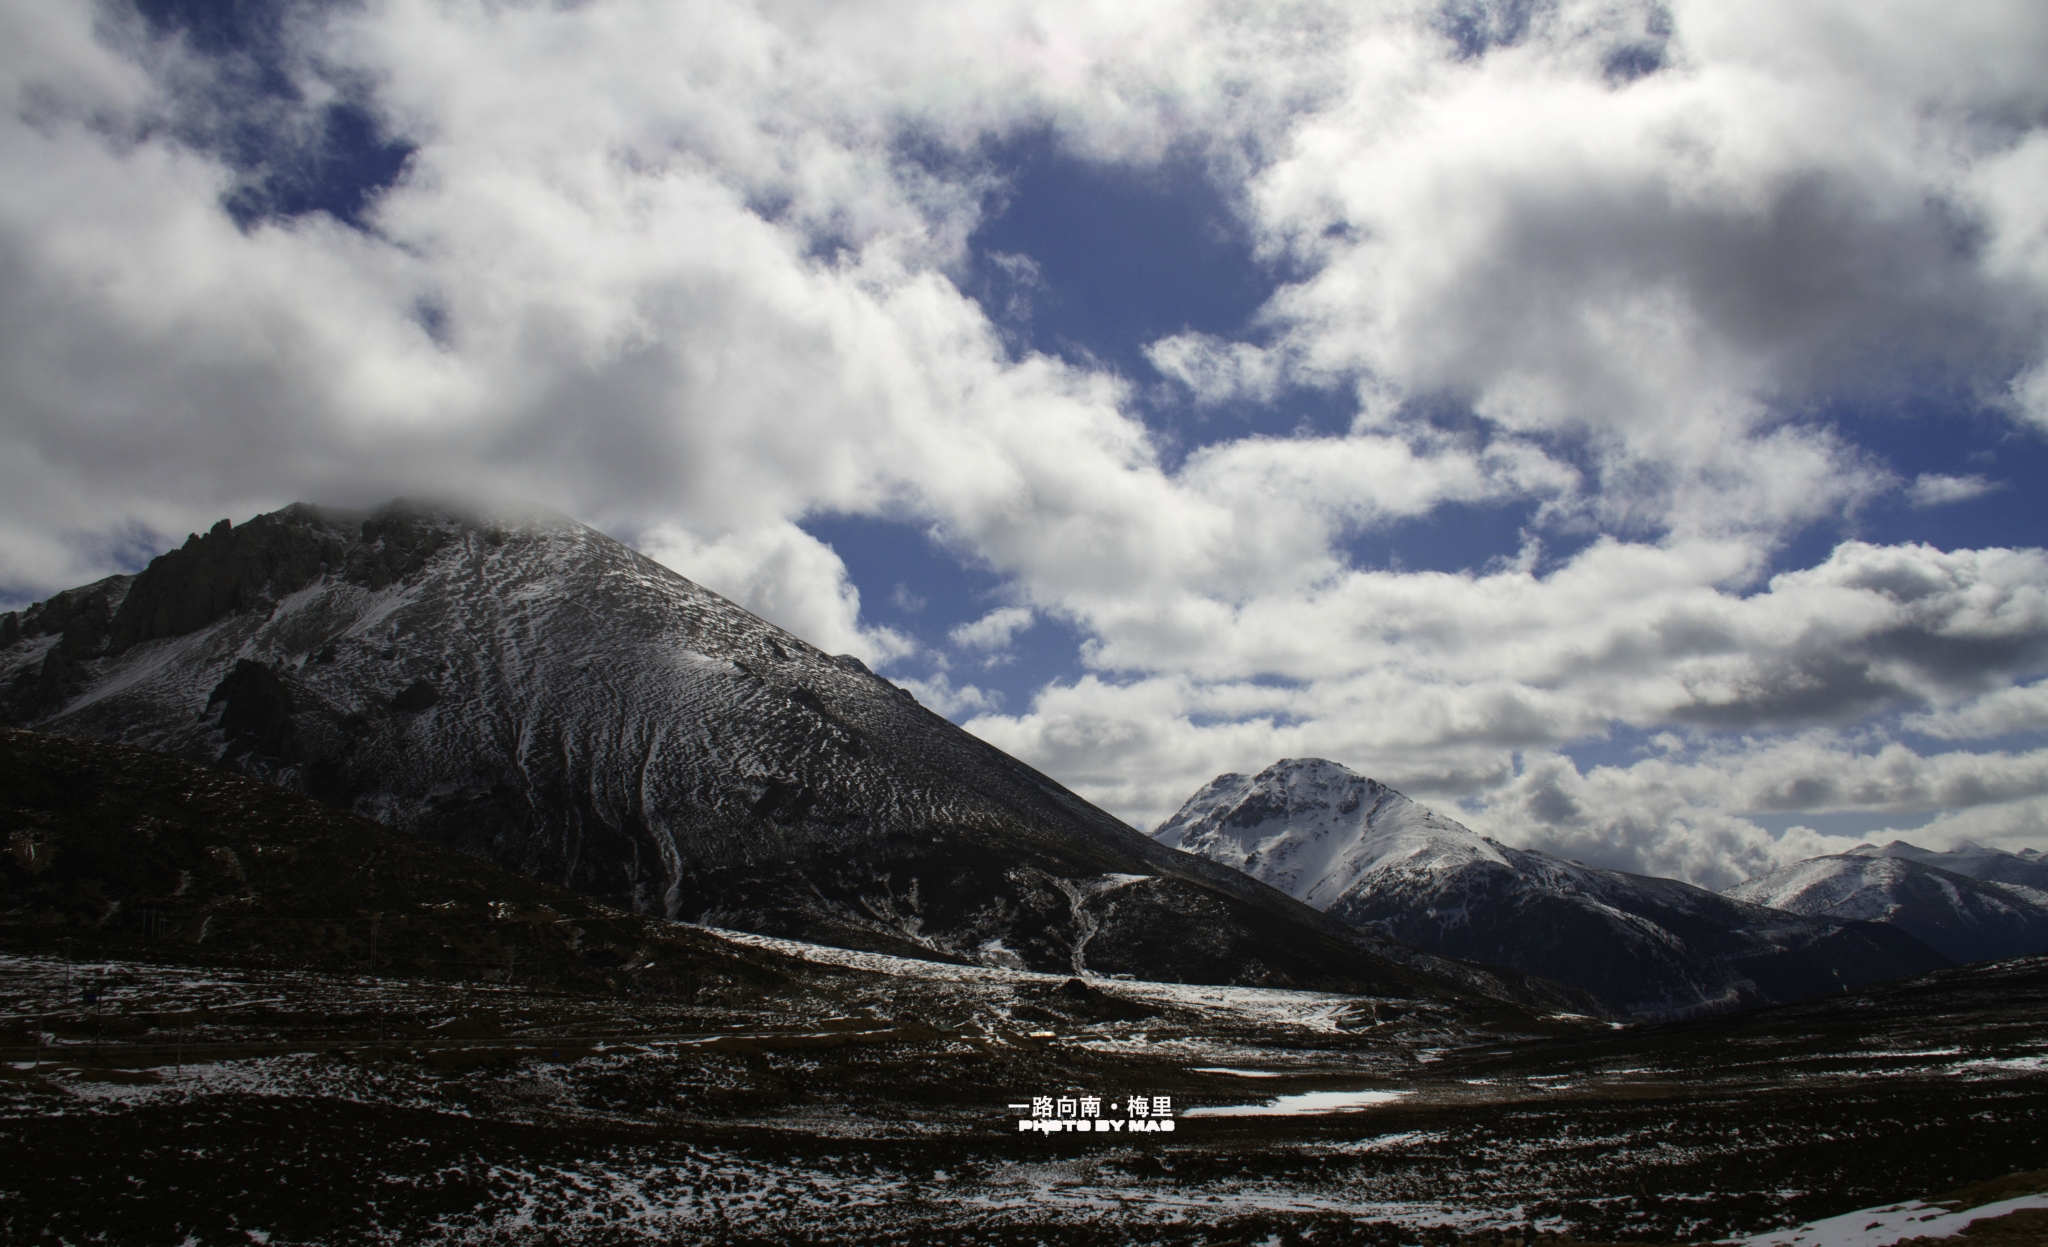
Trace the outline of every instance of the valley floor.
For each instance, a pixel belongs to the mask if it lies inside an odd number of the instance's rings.
[[[1752,1235],[2048,1168],[2048,958],[1962,968],[1851,996],[1702,1023],[1616,1028],[1557,1018],[1548,1036],[1513,1034],[1465,1014],[1353,997],[1096,980],[1083,989],[1051,976],[934,965],[735,936],[788,962],[798,988],[764,1000],[572,996],[522,986],[393,979],[302,970],[75,959],[49,951],[0,955],[0,1239],[10,1242],[283,1243],[1413,1243],[1569,1236],[1584,1241],[1702,1241]],[[1127,1100],[1169,1097],[1173,1131],[1020,1132],[1033,1098]],[[2025,1177],[1981,1190],[1980,1204],[2048,1188]]]

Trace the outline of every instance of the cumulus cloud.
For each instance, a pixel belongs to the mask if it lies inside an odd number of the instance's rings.
[[[898,582],[893,588],[890,599],[892,604],[898,609],[913,614],[922,612],[928,604],[927,599],[913,592],[903,582]]]
[[[1908,500],[1914,507],[1930,507],[1971,500],[1999,489],[2001,485],[1978,475],[1961,476],[1923,473],[1915,478],[1907,491]]]
[[[1787,740],[1714,745],[1686,756],[1681,750],[1622,766],[1596,766],[1584,772],[1561,755],[1537,755],[1488,802],[1476,821],[1497,827],[1520,827],[1522,841],[1562,854],[1644,873],[1680,876],[1720,888],[1807,856],[1842,852],[1876,834],[1828,835],[1797,824],[1780,837],[1764,831],[1752,818],[1788,810],[1823,813],[1849,811],[1910,816],[1946,810],[1944,815],[1911,832],[1892,833],[1944,845],[1963,838],[2022,845],[2026,829],[2039,826],[2048,799],[2048,751],[1978,754],[1955,752],[1924,756],[1896,742],[1860,751],[1826,736],[1802,735]]]
[[[1596,501],[1608,519],[1700,530],[1787,523],[1840,506],[1873,485],[1851,449],[1813,429],[1790,430],[1778,418],[1780,400],[1867,382],[1870,373],[1931,366],[2008,379],[2039,349],[2043,286],[2004,250],[2025,248],[2018,234],[1972,240],[1977,220],[2030,228],[2039,210],[1968,193],[1966,183],[2025,135],[1987,120],[2008,107],[2034,117],[2043,100],[2036,60],[2001,40],[2043,34],[2039,11],[2004,5],[1991,16],[1945,21],[1929,10],[1821,5],[1790,16],[1765,4],[1562,4],[1535,9],[1521,38],[1473,57],[1431,57],[1417,50],[1429,35],[1398,24],[1359,35],[1346,93],[1296,130],[1289,151],[1255,180],[1259,220],[1314,275],[1284,291],[1269,314],[1290,351],[1322,370],[1370,374],[1382,409],[1406,395],[1453,390],[1498,426],[1584,437],[1604,475]],[[1775,460],[1779,479],[1760,491],[1735,484],[1757,460]],[[1979,53],[1988,59],[1984,77],[1955,72]],[[1657,71],[1615,78],[1617,62]]]
[[[1008,649],[1017,633],[1031,626],[1034,621],[1034,614],[1029,608],[1005,607],[991,611],[978,619],[954,628],[948,634],[949,641],[957,647],[992,652]]]
[[[927,678],[905,677],[895,681],[910,691],[920,704],[943,715],[954,716],[995,712],[1002,702],[999,694],[970,684],[954,686],[947,672],[940,671]]]
[[[2019,733],[2048,731],[2048,685],[2036,683],[2027,686],[2002,688],[1942,710],[1907,715],[1901,724],[1906,730],[1941,739],[1956,740],[1981,740]]]
[[[1016,705],[936,672],[917,695],[1136,822],[1155,821],[1216,772],[1316,753],[1365,769],[1509,838],[1714,881],[1828,840],[1764,832],[1760,810],[1942,811],[1932,824],[2012,838],[2044,834],[2031,753],[1900,754],[1892,730],[1963,742],[2040,729],[2035,680],[2048,671],[2048,567],[2040,550],[1847,543],[1786,571],[1791,537],[1902,486],[1887,463],[1813,411],[1932,375],[2003,410],[2025,437],[2048,427],[2048,10],[2021,0],[1960,6],[1567,0],[1541,6],[935,3],[546,5],[394,0],[288,10],[277,65],[296,90],[252,101],[241,71],[115,7],[73,0],[0,12],[0,356],[0,589],[25,598],[104,574],[213,521],[303,499],[349,503],[438,491],[533,498],[591,521],[829,649],[908,666],[917,642],[866,620],[843,562],[798,525],[821,512],[907,519],[1002,584],[1008,606],[960,628],[953,645],[995,654],[1044,611],[1078,628],[1089,673]],[[1026,135],[1089,161],[1140,168],[1193,152],[1281,285],[1240,337],[1187,331],[1151,343],[1149,362],[1203,403],[1278,405],[1303,386],[1356,397],[1350,426],[1315,435],[1226,437],[1177,458],[1137,409],[1132,377],[1019,349],[1009,331],[1045,277],[1028,255],[981,257],[1010,275],[1002,307],[962,293],[972,240],[1014,174],[990,154]],[[290,213],[235,137],[254,127],[287,148],[344,100],[405,163],[355,214]],[[1362,568],[1351,545],[1467,507],[1527,516],[1519,537],[1461,571]],[[1685,742],[1626,765],[1582,769],[1559,750],[1621,726]],[[1904,488],[1916,506],[1960,501],[2000,482],[1929,472]]]
[[[1246,342],[1233,342],[1209,334],[1184,333],[1160,339],[1146,346],[1146,357],[1163,374],[1185,385],[1199,405],[1210,406],[1233,401],[1270,402],[1278,396],[1290,370],[1277,352]]]
[[[2040,758],[1962,753],[1923,759],[1896,742],[1873,753],[1864,721],[1906,708],[1946,704],[1956,711],[1915,713],[1902,726],[1931,735],[1991,735],[2044,722],[2030,690],[2002,689],[2048,663],[2048,557],[2039,551],[1956,551],[1846,543],[1818,567],[1774,576],[1757,592],[1740,594],[1747,552],[1738,544],[1654,547],[1603,541],[1546,575],[1520,569],[1461,574],[1350,573],[1284,614],[1261,607],[1226,610],[1200,660],[1158,650],[1153,632],[1126,631],[1124,663],[1149,652],[1156,674],[1130,682],[1089,679],[1044,692],[1025,712],[976,718],[972,729],[1058,773],[1139,825],[1152,826],[1216,773],[1254,769],[1282,756],[1330,756],[1424,800],[1471,803],[1460,817],[1508,841],[1558,849],[1599,864],[1731,884],[1789,851],[1748,816],[1789,811],[1868,810],[1913,813],[2031,801]],[[1582,774],[1559,749],[1618,723],[1648,731],[1673,723],[1707,744],[1684,767],[1659,759]],[[1799,745],[1756,745],[1790,733]]]
[[[686,530],[670,527],[645,534],[638,544],[643,553],[831,653],[851,653],[872,667],[882,667],[917,650],[915,641],[887,627],[863,626],[860,620],[860,595],[835,552],[794,524],[783,524],[702,540]]]

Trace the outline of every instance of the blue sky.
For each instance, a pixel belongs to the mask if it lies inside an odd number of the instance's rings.
[[[1258,314],[1289,274],[1287,265],[1256,257],[1248,232],[1202,163],[1185,157],[1138,170],[1063,154],[1048,136],[1034,135],[1005,149],[996,163],[1005,178],[971,244],[963,285],[1010,337],[1012,352],[1039,352],[1112,369],[1136,387],[1133,405],[1170,462],[1200,447],[1256,434],[1342,433],[1357,409],[1352,395],[1331,388],[1302,388],[1271,402],[1237,402],[1203,411],[1145,356],[1146,345],[1186,331],[1259,341]],[[1990,487],[1977,496],[1931,508],[1896,494],[1816,518],[1769,549],[1769,572],[1811,566],[1847,537],[1882,544],[1923,543],[1943,549],[2048,544],[2048,493],[2026,484],[2048,478],[2048,440],[1938,372],[1894,382],[1879,392],[1822,397],[1798,417],[1828,429],[1902,479],[1929,473],[1981,479]],[[1005,578],[944,547],[917,521],[820,514],[803,520],[804,528],[840,554],[870,616],[942,650],[946,632],[1007,603]],[[1349,534],[1343,552],[1356,566],[1465,573],[1514,556],[1532,531],[1544,537],[1552,565],[1593,538],[1586,530],[1535,524],[1538,503],[1516,500],[1494,504],[1445,504],[1420,517]],[[974,683],[1018,707],[1048,682],[1079,679],[1081,633],[1050,619],[1019,636],[997,664],[977,668]],[[1417,406],[1438,406],[1445,422],[1470,419],[1469,408],[1450,395],[1427,395]],[[1017,280],[1015,257],[1028,257],[1030,278]],[[1885,816],[1841,815],[1844,824]]]
[[[2048,30],[2038,6],[1505,2],[1274,6],[854,3],[819,7],[607,0],[581,5],[146,1],[25,7],[6,18],[0,314],[0,587],[14,604],[141,562],[191,529],[302,499],[361,504],[407,492],[537,500],[591,522],[832,650],[856,653],[943,713],[1145,827],[1215,774],[1310,754],[1346,762],[1509,841],[1715,885],[1876,834],[2048,845],[2048,563],[2039,480],[2048,454]]]

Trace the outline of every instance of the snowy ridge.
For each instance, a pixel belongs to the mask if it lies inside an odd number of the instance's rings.
[[[2021,884],[1992,882],[1930,865],[1926,858],[1954,860],[1955,855],[1920,852],[1926,855],[1848,853],[1809,859],[1739,884],[1724,893],[1729,897],[1806,916],[1883,922],[1908,932],[1960,963],[2032,955],[2048,949],[2048,896]]]
[[[1445,957],[1507,967],[1588,990],[1615,1009],[1641,1016],[1666,1016],[1799,998],[1937,967],[1947,960],[1914,940],[1883,929],[1798,917],[1682,883],[1600,869],[1498,844],[1337,763],[1319,759],[1287,759],[1251,777],[1229,773],[1209,783],[1153,834],[1161,842],[1242,870],[1351,925]]]
[[[1241,870],[1320,910],[1328,910],[1368,875],[1395,869],[1438,873],[1480,861],[1504,862],[1498,847],[1383,785],[1322,759],[1286,760],[1254,777],[1227,773],[1208,784],[1153,834],[1160,842]]]
[[[2017,884],[2040,890],[2048,890],[2048,862],[2038,850],[2026,849],[2016,853],[1982,846],[1966,841],[1945,852],[1924,849],[1901,840],[1895,840],[1884,846],[1860,845],[1850,851],[1848,855],[1912,860],[1953,873],[1991,882]]]

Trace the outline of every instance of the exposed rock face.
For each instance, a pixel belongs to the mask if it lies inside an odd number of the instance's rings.
[[[1160,846],[935,714],[852,659],[835,659],[589,528],[548,513],[481,519],[396,503],[369,515],[294,506],[235,528],[224,523],[130,577],[72,591],[7,619],[0,674],[13,722],[226,764],[439,842],[647,914],[894,952],[1081,973],[1386,992],[1527,991],[1513,980],[1391,949],[1407,966],[1373,953],[1373,942],[1241,874]]]
[[[1224,775],[1209,783],[1153,834],[1160,842],[1245,871],[1335,918],[1439,955],[1512,968],[1585,989],[1621,1012],[1639,1016],[1669,1016],[1805,998],[1946,965],[1947,959],[1901,932],[1874,924],[1798,917],[1678,882],[1603,870],[1498,844],[1332,761],[1306,759],[1282,761],[1254,776]]]
[[[1918,851],[1922,856],[1853,853],[1813,858],[1728,888],[1726,896],[1807,916],[1882,922],[1905,931],[1960,963],[2048,953],[2048,893],[2021,884],[1991,882],[1928,864],[1926,858],[1949,858],[1953,855]],[[2000,864],[1988,856],[1997,850],[1976,850],[1977,864],[1996,869]],[[2030,864],[2012,854],[2001,854],[2023,867]]]
[[[0,713],[12,722],[30,719],[59,708],[82,688],[87,676],[81,663],[107,653],[116,608],[124,600],[135,577],[119,575],[56,595],[21,612],[0,614],[0,671],[6,674],[0,684]]]
[[[79,665],[86,660],[119,657],[143,642],[186,635],[233,615],[264,609],[322,576],[336,576],[352,584],[376,590],[419,570],[451,533],[414,508],[390,507],[370,517],[328,514],[301,503],[235,528],[226,520],[155,560],[139,576],[118,576],[56,595],[23,611],[0,615],[0,657],[11,677],[0,693],[0,713],[11,723],[32,722],[53,712],[93,683],[93,674]],[[24,640],[40,661],[32,672],[15,651]]]
[[[246,659],[238,659],[230,673],[210,692],[206,708],[210,713],[217,703],[222,709],[216,725],[229,743],[223,758],[233,758],[253,751],[258,757],[279,762],[297,762],[299,757],[293,713],[296,708],[289,689],[282,677],[268,665]]]

